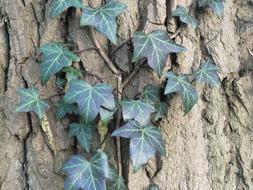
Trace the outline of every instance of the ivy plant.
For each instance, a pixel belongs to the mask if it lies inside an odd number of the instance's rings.
[[[201,7],[209,6],[211,9],[212,7],[212,9],[216,15],[221,15],[224,11],[224,4],[223,0],[198,0],[198,3],[200,7]]]
[[[16,112],[34,112],[41,119],[43,130],[48,137],[51,147],[56,148],[50,128],[50,123],[47,117],[47,110],[51,108],[56,114],[58,120],[69,118],[73,122],[69,122],[68,129],[70,138],[75,138],[87,154],[94,155],[89,159],[80,154],[74,155],[67,160],[61,169],[66,175],[64,190],[123,190],[127,189],[122,174],[120,137],[130,139],[130,155],[135,172],[142,168],[154,154],[166,155],[164,142],[161,131],[158,126],[159,120],[165,117],[169,108],[166,95],[181,94],[185,114],[189,113],[198,100],[198,94],[195,88],[196,82],[216,87],[219,87],[218,68],[210,59],[202,61],[199,68],[188,74],[177,73],[172,70],[164,71],[164,67],[170,53],[178,53],[188,50],[183,45],[176,43],[166,31],[156,30],[149,33],[145,33],[141,31],[136,31],[131,40],[133,47],[132,63],[139,65],[145,61],[159,77],[165,72],[166,80],[165,87],[148,84],[144,87],[143,91],[130,98],[125,98],[124,88],[133,78],[136,71],[127,76],[120,70],[101,47],[93,32],[92,38],[96,49],[117,79],[117,86],[114,90],[113,85],[104,83],[99,76],[95,76],[96,82],[85,80],[83,75],[84,71],[73,64],[81,61],[78,55],[61,42],[50,42],[42,45],[38,51],[39,56],[41,85],[47,85],[56,77],[57,94],[45,99],[40,98],[38,89],[33,86],[26,88],[18,88],[17,92],[20,97],[20,101],[16,108]],[[82,12],[80,25],[94,28],[110,40],[113,44],[117,44],[117,25],[116,18],[127,8],[125,4],[112,0],[96,8],[86,5],[80,0],[53,0],[48,13],[53,17],[58,16],[70,7],[81,8]],[[117,171],[111,167],[104,149],[104,140],[113,129],[111,136],[116,138],[117,156]],[[197,23],[196,19],[189,15],[186,8],[179,5],[172,15],[179,17],[181,21],[196,27]],[[211,6],[216,13],[221,13],[223,2],[219,0],[198,0],[199,6]],[[94,154],[90,153],[93,137],[95,133],[100,134],[101,144],[97,146],[99,150]],[[149,189],[158,189],[157,185],[151,185]],[[57,101],[51,98],[58,96]],[[120,44],[116,49],[122,48]],[[49,101],[54,105],[49,105]]]

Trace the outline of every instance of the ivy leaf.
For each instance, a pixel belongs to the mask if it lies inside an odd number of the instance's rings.
[[[112,110],[115,108],[115,104],[111,86],[107,85],[103,83],[100,83],[93,86],[84,81],[78,80],[70,80],[70,85],[64,97],[64,100],[68,103],[77,103],[79,108],[79,112],[80,112],[85,122],[89,123],[90,122],[94,120],[97,116],[100,110],[101,105],[102,106],[110,110]]]
[[[39,93],[37,89],[33,87],[28,89],[22,88],[17,89],[17,92],[20,97],[20,103],[17,105],[16,112],[32,112],[32,111],[36,113],[40,119],[44,116],[46,110],[49,109],[49,105],[45,102],[39,99]]]
[[[78,77],[82,77],[83,76],[81,70],[71,67],[67,67],[62,70],[66,73],[66,75],[67,81],[69,82],[73,79],[78,79]]]
[[[94,130],[94,126],[90,125],[79,124],[77,123],[73,123],[69,125],[70,128],[70,132],[69,133],[71,137],[76,136],[76,137],[78,141],[87,152],[89,152],[90,148],[91,141],[92,137],[92,134]]]
[[[114,168],[110,168],[110,174],[109,172],[110,178],[110,180],[107,185],[107,190],[127,190],[127,188],[125,184],[125,182],[123,178],[124,177],[119,176]]]
[[[80,8],[84,7],[83,6],[82,0],[54,0],[51,5],[49,11],[50,16],[53,17],[59,16],[60,14],[66,10],[71,7]]]
[[[203,61],[201,64],[200,68],[198,70],[194,72],[195,77],[196,75],[196,79],[198,82],[202,82],[207,83],[213,86],[219,86],[220,83],[218,75],[219,68],[215,65],[209,60],[205,61],[207,62]]]
[[[100,150],[99,149],[95,155],[94,155],[90,161],[87,160],[83,157],[79,155],[72,156],[64,165],[62,170],[68,174],[64,184],[64,189],[67,190],[77,190],[81,189],[90,190],[106,190],[105,179],[109,177],[109,172],[108,159],[105,153]]]
[[[157,103],[155,106],[156,110],[156,112],[154,116],[154,121],[158,121],[160,119],[164,118],[166,116],[168,105],[164,102],[159,102],[161,103]]]
[[[146,103],[140,100],[128,100],[124,101],[121,101],[120,104],[122,107],[123,116],[124,120],[129,120],[133,119],[137,121],[142,125],[145,125],[149,123],[151,113],[155,112],[155,107],[148,103]]]
[[[55,104],[56,108],[56,115],[57,119],[61,119],[65,117],[68,114],[78,114],[78,109],[76,105],[72,104],[67,104],[67,103],[63,101],[60,101]]]
[[[95,27],[98,31],[107,37],[113,44],[117,44],[117,36],[116,38],[117,28],[116,17],[122,13],[127,7],[125,4],[110,0],[108,3],[103,6],[99,8],[93,8],[86,6],[83,9],[82,15],[81,18],[81,25],[84,26],[91,26]]]
[[[185,114],[187,114],[192,108],[196,103],[198,99],[197,91],[193,88],[188,79],[187,76],[181,75],[176,75],[176,74],[172,72],[168,72],[167,75],[168,80],[166,86],[165,90],[165,94],[168,94],[174,92],[179,92],[182,96],[183,101],[184,109]]]
[[[187,9],[184,7],[180,5],[177,5],[177,8],[172,12],[172,16],[178,16],[182,22],[190,25],[194,28],[196,28],[198,23],[198,21],[193,17],[189,15]]]
[[[216,15],[221,15],[224,11],[224,4],[223,0],[198,0],[198,3],[200,7],[207,6],[209,6],[211,9],[212,7],[212,9]]]
[[[152,85],[149,84],[145,86],[143,92],[143,99],[144,101],[157,102],[155,103],[160,102],[161,98],[161,91],[159,87]]]
[[[143,126],[139,125],[136,121],[130,121],[112,133],[112,136],[118,136],[126,138],[130,138],[130,154],[133,164],[134,168],[134,172],[135,171],[139,170],[141,166],[147,162],[149,158],[153,156],[156,152],[157,151],[161,153],[163,155],[165,155],[165,148],[161,134],[159,128],[152,126],[153,125]]]
[[[79,57],[66,49],[66,48],[63,44],[55,42],[51,42],[53,43],[49,43],[42,45],[39,49],[39,53],[43,53],[42,61],[41,62],[40,66],[41,78],[41,82],[43,86],[48,80],[49,80],[51,76],[58,72],[63,68],[71,65],[73,61],[77,62],[80,61]]]
[[[99,112],[101,121],[103,122],[103,124],[107,126],[112,118],[113,118],[113,114],[115,113],[116,109],[112,111],[104,108],[102,107],[101,107]]]
[[[67,81],[66,80],[59,77],[57,77],[55,83],[55,84],[57,87],[58,88],[62,90],[63,90],[65,85]]]
[[[149,66],[156,71],[157,74],[161,75],[169,53],[176,53],[181,52],[186,50],[186,48],[176,43],[172,40],[170,38],[167,32],[165,31],[157,30],[147,34],[145,34],[141,32],[135,32],[133,36],[134,50],[133,58],[132,61],[135,62],[139,62],[143,57],[147,58]]]
[[[153,185],[150,185],[148,190],[160,190],[160,188],[155,184],[151,184]]]

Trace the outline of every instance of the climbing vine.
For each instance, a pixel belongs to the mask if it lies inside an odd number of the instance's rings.
[[[90,27],[90,31],[95,47],[90,49],[95,50],[103,59],[117,79],[117,85],[115,89],[109,84],[105,84],[99,76],[94,76],[100,82],[91,84],[83,79],[86,74],[93,75],[87,71],[76,67],[74,63],[80,62],[79,56],[66,45],[58,42],[52,42],[42,45],[38,51],[40,66],[40,77],[42,85],[46,85],[53,75],[57,76],[56,84],[59,92],[56,96],[60,96],[61,100],[53,105],[49,105],[48,101],[40,99],[39,92],[35,87],[17,89],[17,92],[20,96],[20,101],[16,109],[17,112],[35,112],[41,121],[43,131],[47,134],[51,148],[55,151],[55,146],[46,113],[50,106],[56,109],[56,117],[59,121],[68,115],[76,116],[79,122],[69,123],[69,131],[70,137],[75,137],[86,152],[90,152],[93,133],[97,130],[102,137],[100,146],[91,159],[85,158],[81,155],[74,155],[63,165],[62,169],[66,176],[64,187],[67,190],[103,190],[107,189],[116,190],[122,190],[127,189],[122,176],[122,166],[120,137],[130,139],[130,156],[132,161],[134,172],[138,171],[148,160],[158,152],[162,155],[166,155],[165,148],[160,129],[156,125],[160,118],[164,118],[168,105],[162,96],[178,92],[181,96],[185,114],[189,113],[198,100],[198,94],[193,85],[197,82],[204,83],[214,86],[219,86],[218,67],[210,60],[203,60],[199,68],[189,74],[176,73],[171,70],[164,72],[165,64],[169,53],[175,53],[187,51],[186,47],[176,43],[166,31],[156,30],[147,34],[140,31],[134,33],[132,38],[128,41],[132,42],[134,48],[132,62],[136,66],[131,75],[125,76],[117,67],[101,47],[96,37],[94,29],[109,39],[113,44],[117,46],[117,28],[116,17],[126,10],[127,6],[114,0],[109,0],[98,8],[83,4],[82,0],[53,0],[49,12],[52,17],[58,16],[70,7],[81,8],[82,12],[80,25]],[[165,88],[148,84],[141,93],[132,98],[124,98],[124,88],[133,78],[141,66],[146,63],[149,65],[159,77],[167,77]],[[109,126],[115,127],[111,136],[116,138],[117,155],[117,171],[109,164],[107,155],[103,150],[104,139],[107,135]],[[184,23],[196,28],[198,24],[197,20],[189,14],[186,8],[179,5],[171,15],[178,17]],[[222,0],[197,0],[199,7],[208,6],[219,16],[224,9]],[[157,185],[152,184],[149,189],[158,189]],[[123,46],[119,45],[115,50],[116,51]],[[89,49],[79,51],[88,51]]]

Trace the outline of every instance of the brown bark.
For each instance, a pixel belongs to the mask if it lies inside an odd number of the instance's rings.
[[[140,171],[133,175],[129,161],[127,145],[122,146],[124,162],[123,172],[128,182],[129,190],[138,190],[146,188],[151,183],[156,183],[163,190],[248,190],[253,189],[253,105],[252,101],[253,93],[252,76],[251,72],[253,61],[253,57],[249,54],[248,49],[253,49],[253,1],[249,0],[225,1],[225,14],[220,17],[215,16],[210,9],[195,9],[195,1],[189,0],[120,0],[128,5],[128,9],[118,18],[118,25],[119,43],[129,39],[134,31],[141,30],[148,32],[158,28],[174,32],[177,27],[176,21],[170,18],[171,11],[178,4],[193,6],[193,13],[199,21],[199,25],[197,29],[188,28],[183,30],[175,40],[187,47],[189,51],[176,55],[172,55],[168,58],[167,67],[183,73],[189,73],[199,66],[201,58],[211,58],[220,68],[220,78],[222,82],[220,88],[215,89],[204,85],[197,85],[199,100],[187,117],[183,114],[181,101],[179,96],[174,96],[168,100],[169,105],[167,118],[160,123],[166,144],[167,156],[163,157],[156,156]],[[47,42],[54,41],[73,42],[77,45],[76,50],[94,47],[88,29],[79,27],[80,10],[69,9],[59,18],[51,18],[47,16],[50,1],[44,0],[0,0],[0,112],[0,190],[19,190],[23,189],[40,190],[44,189],[51,190],[63,189],[63,177],[60,171],[62,164],[73,153],[82,150],[67,136],[66,121],[59,122],[53,117],[54,110],[50,110],[50,123],[53,131],[56,144],[56,154],[51,149],[35,115],[26,113],[18,114],[14,112],[18,99],[15,88],[34,85],[40,89],[42,96],[47,97],[55,93],[54,78],[43,88],[39,83],[39,68],[35,58],[38,47]],[[106,66],[102,58],[94,51],[80,53],[82,66],[92,73],[97,74],[107,82],[116,85],[114,76]],[[163,83],[146,67],[141,67],[139,72],[131,83],[127,85],[125,92],[127,97],[132,97],[143,89],[146,83]],[[128,75],[134,66],[130,64],[131,56],[131,45],[126,45],[116,53],[115,62]],[[114,142],[108,139],[105,150],[112,156],[112,163],[116,154]],[[115,48],[103,37],[99,35],[99,41],[109,54]],[[98,142],[94,141],[93,150]]]

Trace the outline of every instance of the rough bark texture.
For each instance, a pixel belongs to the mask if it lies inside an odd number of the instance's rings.
[[[217,18],[210,9],[196,9],[196,1],[190,0],[120,0],[128,5],[127,11],[118,18],[118,26],[119,42],[129,39],[134,31],[141,30],[148,32],[158,28],[174,32],[177,27],[177,21],[170,18],[171,11],[178,4],[192,7],[192,12],[200,22],[196,31],[191,28],[184,29],[175,40],[187,47],[189,51],[176,55],[172,55],[168,58],[167,67],[179,72],[188,73],[198,67],[202,58],[210,58],[221,68],[220,77],[222,84],[217,90],[204,85],[197,85],[199,96],[199,101],[188,115],[184,116],[179,95],[169,98],[168,116],[160,124],[166,144],[167,153],[166,157],[157,157],[150,160],[144,169],[134,174],[128,161],[128,150],[125,144],[122,148],[124,160],[124,175],[127,179],[129,190],[143,190],[151,183],[155,183],[163,190],[253,190],[253,88],[251,71],[253,62],[253,58],[249,53],[247,48],[253,49],[253,0],[225,0],[225,15]],[[63,189],[63,177],[60,171],[62,164],[73,153],[80,150],[71,139],[67,136],[66,123],[56,121],[53,116],[54,110],[50,110],[50,122],[56,144],[56,150],[55,154],[48,146],[46,136],[42,131],[38,119],[32,114],[18,114],[14,112],[18,99],[16,92],[16,87],[30,86],[34,85],[39,88],[43,97],[47,97],[55,93],[54,78],[43,88],[39,83],[39,69],[35,59],[37,50],[40,45],[52,41],[73,42],[77,45],[76,49],[88,48],[93,46],[88,29],[79,27],[80,10],[70,9],[59,18],[52,19],[48,16],[48,9],[51,1],[43,0],[0,0],[0,97],[0,190],[19,190],[23,189],[38,190],[57,190]],[[108,82],[115,85],[115,78],[95,51],[81,54],[82,66],[94,74],[98,74]],[[162,83],[147,67],[143,67],[125,91],[127,97],[132,97],[142,90],[143,86],[148,83]],[[125,46],[115,55],[115,61],[127,76],[133,67],[130,63],[132,50],[132,46]],[[106,150],[110,155],[115,155],[114,141],[108,140]],[[99,37],[100,41],[109,54],[113,48],[104,37]],[[100,4],[98,0],[93,2]]]

